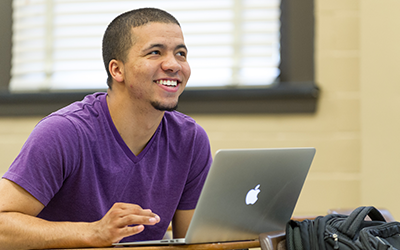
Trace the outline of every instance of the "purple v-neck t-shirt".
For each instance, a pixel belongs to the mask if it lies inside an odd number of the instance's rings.
[[[83,100],[72,104],[46,117],[37,124],[17,157],[3,177],[16,183],[29,192],[45,206],[38,217],[52,221],[90,222],[100,220],[116,202],[124,202],[136,204],[150,209],[161,217],[161,222],[154,226],[146,226],[142,233],[124,239],[123,241],[158,239],[162,238],[173,216],[176,209],[186,210],[195,208],[199,196],[212,160],[208,138],[204,130],[191,118],[179,112],[166,112],[157,130],[142,152],[137,156],[132,153],[119,134],[111,119],[107,105],[106,93],[97,93],[86,96]]]

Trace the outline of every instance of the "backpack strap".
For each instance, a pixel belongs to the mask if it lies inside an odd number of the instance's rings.
[[[342,232],[346,233],[350,238],[354,238],[357,233],[359,230],[367,215],[374,221],[381,221],[386,222],[386,221],[381,213],[376,208],[371,206],[365,207],[362,206],[355,209],[344,222],[340,225],[339,230]]]
[[[312,243],[310,239],[314,236],[313,233],[313,220],[306,219],[302,221],[298,221],[290,220],[286,225],[286,249],[289,250],[308,250],[312,249]]]
[[[303,246],[301,236],[300,228],[300,224],[301,222],[290,220],[286,225],[286,248],[289,250],[303,250]]]

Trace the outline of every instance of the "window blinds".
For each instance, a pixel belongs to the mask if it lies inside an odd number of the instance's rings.
[[[181,24],[186,44],[189,49],[188,60],[193,71],[187,87],[209,87],[263,85],[271,84],[279,74],[280,48],[279,42],[280,14],[280,0],[203,0],[199,1],[177,0],[145,1],[121,0],[13,0],[13,45],[10,90],[15,92],[22,91],[45,91],[106,89],[106,72],[103,65],[101,47],[103,33],[110,21],[123,12],[140,7],[154,7],[166,10],[175,16]]]

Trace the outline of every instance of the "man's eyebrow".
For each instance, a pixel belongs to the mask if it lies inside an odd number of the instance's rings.
[[[146,50],[144,51],[150,50],[155,48],[159,48],[164,49],[166,46],[163,44],[152,44],[143,50]],[[181,44],[179,45],[177,45],[175,49],[175,50],[182,49],[182,48],[186,50],[187,52],[188,50],[186,46],[187,45]]]
[[[154,48],[164,48],[166,47],[162,44],[151,44],[151,45],[144,49],[145,50],[150,50]]]
[[[187,52],[188,50],[189,49],[185,46],[187,45],[181,44],[177,46],[176,49],[181,49],[182,48],[186,50]]]

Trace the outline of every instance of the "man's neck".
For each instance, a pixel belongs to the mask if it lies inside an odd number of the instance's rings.
[[[114,93],[108,90],[107,101],[110,114],[114,124],[125,143],[136,156],[140,154],[152,137],[157,129],[163,117],[164,113],[163,111],[159,111],[151,107],[141,107],[132,102],[129,98],[117,98]]]

